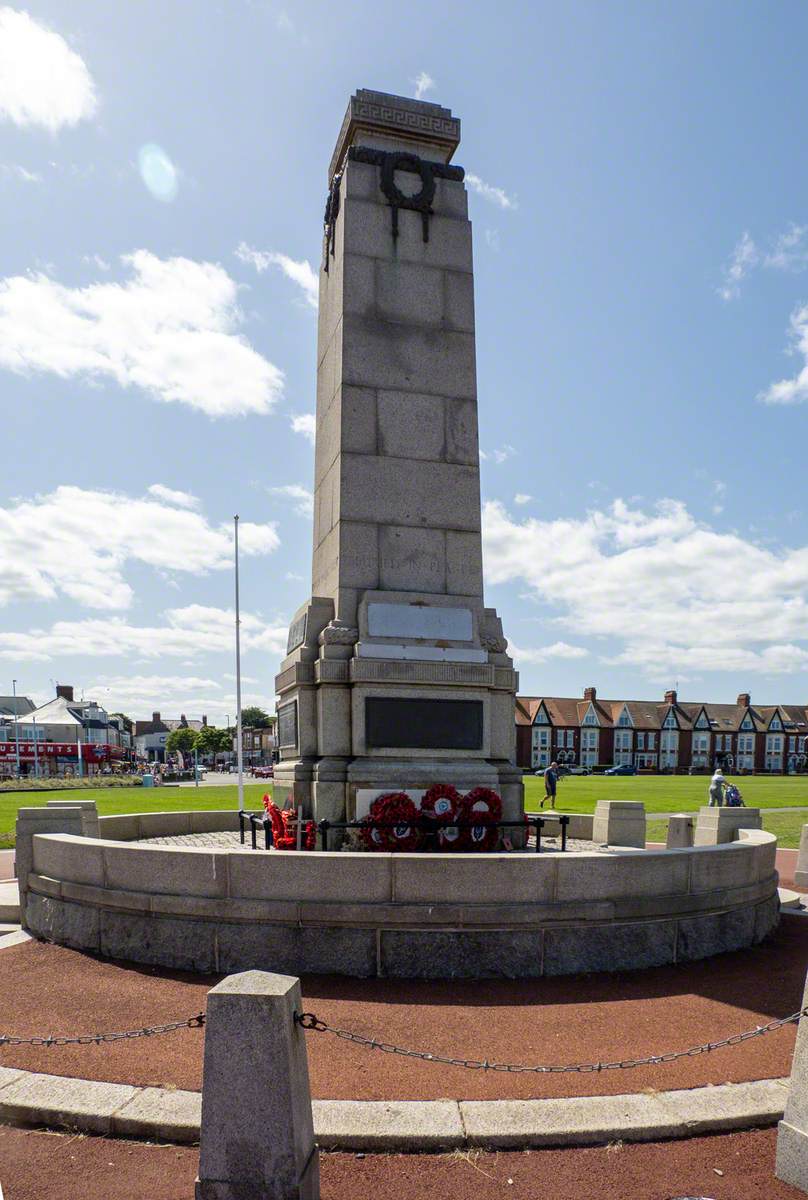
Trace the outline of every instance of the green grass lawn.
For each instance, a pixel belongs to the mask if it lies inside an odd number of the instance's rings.
[[[71,800],[96,800],[100,816],[139,812],[156,812],[180,810],[207,810],[237,806],[237,785],[233,784],[195,788],[166,787],[147,789],[141,787],[121,788],[97,788],[66,792],[62,791],[25,793],[0,793],[0,849],[13,846],[13,834],[18,808],[44,806],[49,799]],[[244,783],[245,806],[250,809],[260,809],[263,796],[271,787],[271,780],[258,783]]]
[[[235,784],[195,788],[163,787],[149,790],[141,787],[83,789],[79,792],[0,793],[0,848],[12,846],[17,808],[44,805],[48,799],[95,799],[101,815],[141,812],[237,807],[237,789]],[[708,801],[708,780],[707,776],[636,776],[632,777],[570,776],[559,782],[556,807],[560,812],[591,813],[598,799],[626,799],[643,801],[648,814],[696,810]],[[750,776],[737,779],[747,806],[763,808],[808,807],[808,777],[778,777]],[[800,826],[808,820],[806,814],[771,813],[764,818],[764,827],[777,834],[783,846],[798,846]],[[545,790],[541,777],[524,776],[527,811],[537,811]],[[245,803],[248,808],[257,809],[271,782],[245,784]],[[650,821],[649,840],[665,840],[666,821]]]
[[[567,776],[559,782],[555,807],[561,812],[586,813],[593,812],[598,799],[642,801],[648,813],[690,812],[708,803],[709,776]],[[747,806],[763,808],[780,807],[808,807],[808,776],[794,777],[745,776],[732,779],[739,787]],[[543,778],[525,775],[524,780],[527,811],[537,811],[544,794]]]

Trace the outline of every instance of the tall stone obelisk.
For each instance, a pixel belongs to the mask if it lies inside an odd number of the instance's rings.
[[[502,794],[505,817],[515,819],[524,811],[521,775],[515,766],[514,699],[518,681],[496,611],[484,606],[483,591],[471,228],[462,168],[448,165],[460,140],[460,121],[440,105],[362,90],[351,98],[330,165],[319,308],[312,598],[297,611],[290,628],[287,654],[276,680],[281,761],[275,772],[276,788],[319,820],[359,816],[378,789],[423,789],[436,782],[492,786]]]

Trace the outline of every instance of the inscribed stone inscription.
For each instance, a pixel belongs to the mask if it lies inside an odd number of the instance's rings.
[[[367,697],[365,703],[365,740],[368,748],[387,748],[481,750],[483,742],[483,701],[473,700],[403,699],[384,697]]]
[[[287,655],[305,642],[308,611],[305,611],[293,622],[289,629],[287,648]]]
[[[295,700],[278,708],[278,745],[283,748],[296,747],[298,743],[297,701]]]
[[[369,603],[368,608],[368,627],[370,635],[382,637],[396,637],[459,641],[469,641],[473,638],[472,615],[468,608],[404,604]]]

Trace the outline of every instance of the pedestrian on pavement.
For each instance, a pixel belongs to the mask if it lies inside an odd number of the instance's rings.
[[[556,791],[558,778],[558,765],[554,760],[544,772],[545,792],[545,796],[541,802],[540,807],[543,808],[546,800],[551,800],[551,809],[555,806]]]

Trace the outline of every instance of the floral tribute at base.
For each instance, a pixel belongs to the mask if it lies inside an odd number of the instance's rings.
[[[360,833],[361,841],[369,850],[390,851],[412,851],[422,849],[438,849],[444,851],[487,851],[495,849],[499,841],[497,823],[502,817],[502,802],[498,794],[490,788],[478,787],[462,796],[453,785],[435,784],[424,793],[419,808],[406,792],[385,793],[373,801]]]

